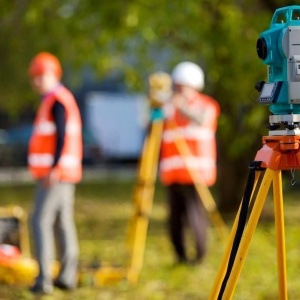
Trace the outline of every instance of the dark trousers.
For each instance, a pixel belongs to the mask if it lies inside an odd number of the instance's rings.
[[[190,226],[196,243],[196,255],[195,260],[200,261],[206,253],[206,245],[207,237],[206,233],[208,224],[205,211],[201,203],[195,187],[194,185],[187,185],[173,184],[167,187],[168,201],[170,210],[169,221],[169,227],[171,240],[176,254],[179,261],[186,261],[188,260],[184,237],[185,226],[186,222]]]

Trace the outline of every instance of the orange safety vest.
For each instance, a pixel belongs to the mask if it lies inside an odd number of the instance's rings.
[[[199,112],[199,116],[204,111],[210,115],[203,124],[199,125],[189,119],[172,106],[173,110],[165,120],[161,148],[160,171],[160,176],[163,184],[168,185],[175,183],[182,184],[192,184],[193,180],[189,173],[189,169],[193,171],[193,174],[197,174],[200,176],[196,180],[209,186],[215,183],[217,174],[216,165],[216,160],[217,156],[215,134],[217,127],[217,120],[220,113],[220,109],[218,103],[212,98],[203,94],[198,94],[198,96],[188,101],[189,108],[194,112]],[[180,135],[186,142],[191,155],[183,159],[180,154],[176,146],[175,141],[176,135]]]
[[[29,142],[28,159],[28,166],[31,173],[35,179],[39,179],[45,177],[53,168],[54,157],[56,148],[56,140],[57,138],[56,129],[52,113],[52,109],[55,101],[59,101],[65,108],[66,120],[66,127],[64,144],[61,155],[54,169],[60,180],[60,181],[73,182],[75,183],[80,181],[82,177],[82,127],[80,113],[76,102],[71,92],[61,85],[52,92],[44,97],[38,110],[34,123],[32,135]]]

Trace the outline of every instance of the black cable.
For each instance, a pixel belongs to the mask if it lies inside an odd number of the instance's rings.
[[[253,161],[250,165],[249,169],[250,169],[246,186],[243,197],[242,202],[238,223],[237,228],[232,247],[228,263],[227,270],[225,275],[220,289],[219,294],[217,299],[222,300],[223,295],[228,281],[231,273],[236,256],[240,243],[243,234],[247,219],[249,205],[254,184],[255,176],[255,171],[261,168],[260,167],[261,161]]]

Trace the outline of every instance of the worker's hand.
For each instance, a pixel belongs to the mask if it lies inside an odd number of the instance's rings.
[[[186,97],[183,96],[183,95],[175,93],[172,99],[172,101],[173,105],[179,110],[185,110],[187,105],[186,103],[187,101]]]
[[[175,93],[173,97],[172,102],[174,106],[183,116],[187,118],[191,121],[199,125],[203,124],[204,121],[205,123],[205,111],[202,111],[196,110],[191,107],[190,108],[188,104],[188,100],[184,95],[177,93]]]
[[[52,187],[51,186],[59,181],[59,178],[56,171],[53,168],[49,173],[48,175],[43,178],[43,186],[46,188]]]

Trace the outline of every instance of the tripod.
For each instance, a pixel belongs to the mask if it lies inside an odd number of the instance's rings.
[[[300,169],[300,136],[294,135],[287,135],[285,136],[267,136],[263,137],[263,146],[257,153],[255,159],[250,165],[250,171],[243,199],[232,229],[228,243],[211,291],[210,300],[217,299],[231,299],[245,260],[249,246],[271,184],[273,181],[274,210],[276,233],[277,263],[278,275],[279,299],[287,299],[286,253],[285,246],[284,216],[283,203],[282,180],[281,171],[283,170]],[[246,221],[249,205],[253,203],[253,207],[249,215],[248,223],[246,225]],[[264,171],[265,173],[259,186],[257,185],[260,175]],[[258,189],[255,200],[252,200],[256,188]]]
[[[134,204],[134,212],[129,224],[128,240],[129,242],[129,258],[128,267],[124,268],[116,268],[108,266],[99,268],[95,273],[94,278],[95,283],[101,286],[110,283],[114,283],[123,279],[127,279],[131,283],[135,284],[137,281],[142,268],[144,256],[149,218],[151,214],[156,180],[160,149],[162,135],[164,122],[161,108],[155,108],[152,112],[152,121],[150,125],[149,130],[144,143],[137,174],[137,183],[134,190],[133,200]],[[227,229],[223,221],[212,196],[207,186],[199,182],[195,184],[196,188],[204,207],[208,213],[212,222],[216,227],[220,237],[224,240],[227,238]],[[178,134],[175,140],[176,146],[180,154],[182,158],[190,154],[188,146],[183,138]],[[197,178],[193,171],[189,169],[190,174],[192,178]]]
[[[131,243],[131,260],[128,275],[129,282],[137,282],[137,277],[142,267],[144,249],[147,233],[148,219],[151,212],[152,206],[159,155],[163,126],[163,121],[160,110],[157,110],[153,121],[151,125],[150,132],[146,139],[142,155],[140,166],[138,173],[138,183],[135,190],[134,201],[135,199],[135,213],[132,220],[132,230],[130,235]],[[203,183],[196,181],[197,175],[190,167],[189,172],[202,203],[210,218],[211,222],[215,225],[220,238],[224,240],[228,236],[226,226],[219,212],[212,196],[207,186]],[[175,138],[175,142],[177,149],[185,164],[187,167],[188,164],[185,158],[191,155],[189,148],[182,136],[178,133]],[[175,122],[171,125],[176,128],[176,123]]]
[[[134,190],[133,200],[134,204],[134,212],[129,224],[129,231],[128,235],[129,247],[129,262],[127,268],[100,268],[95,275],[95,280],[100,286],[106,283],[114,282],[125,278],[132,283],[136,283],[140,274],[143,263],[147,233],[149,218],[151,214],[159,158],[164,124],[164,115],[162,107],[165,101],[169,101],[172,90],[172,80],[168,73],[161,72],[151,74],[148,79],[149,87],[149,101],[151,109],[151,121],[147,135],[145,139],[141,156],[139,163],[137,177],[137,183]],[[191,157],[191,153],[189,147],[181,133],[176,130],[177,126],[175,122],[172,125],[175,133],[175,144],[179,154],[187,168],[202,202],[204,207],[207,211],[211,220],[217,228],[220,235],[224,240],[227,235],[227,229],[223,221],[212,196],[207,186],[199,181],[200,174],[197,174],[190,168],[186,157]]]

